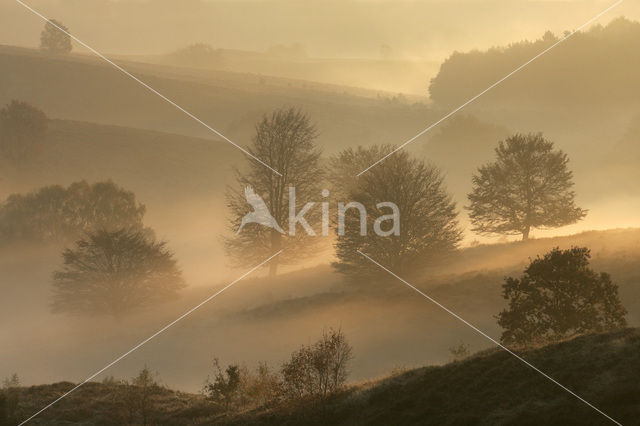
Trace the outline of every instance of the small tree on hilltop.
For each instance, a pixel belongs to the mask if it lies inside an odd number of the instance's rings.
[[[125,381],[121,382],[126,386],[122,395],[124,404],[128,412],[130,424],[139,424],[145,426],[156,423],[152,421],[154,409],[154,405],[153,397],[161,390],[160,386],[155,379],[153,373],[146,365],[137,375],[131,379],[131,382]]]
[[[265,117],[256,125],[256,135],[249,151],[281,174],[281,177],[254,159],[249,159],[249,169],[247,173],[238,172],[237,186],[228,190],[227,204],[231,212],[230,228],[236,234],[225,241],[227,252],[239,266],[254,265],[281,249],[283,253],[270,261],[270,275],[276,275],[279,264],[292,264],[311,254],[319,238],[310,236],[299,225],[292,236],[288,219],[290,214],[289,195],[290,187],[295,189],[295,207],[297,214],[306,203],[315,200],[320,196],[323,172],[319,165],[320,152],[315,145],[316,131],[307,115],[293,108],[282,108]],[[256,223],[243,224],[243,217],[253,211],[257,212],[261,207],[272,217],[279,230]],[[312,231],[320,221],[320,209],[316,206],[303,216]]]
[[[496,151],[497,158],[495,162],[487,164],[479,168],[477,174],[473,176],[473,190],[468,196],[471,205],[467,206],[474,231],[483,234],[522,234],[524,240],[528,239],[531,228],[554,228],[574,223],[586,216],[586,211],[576,206],[574,200],[572,173],[568,168],[568,157],[560,150],[554,150],[553,143],[543,138],[541,134],[517,134],[500,143]]]
[[[347,201],[356,201],[364,207],[363,211],[354,205],[345,204],[342,209],[338,207],[339,221],[344,211],[344,228],[338,222],[336,252],[339,261],[335,266],[341,272],[360,277],[379,274],[381,270],[360,254],[358,250],[371,257],[396,273],[415,272],[418,268],[431,264],[456,248],[462,236],[458,226],[456,206],[444,186],[443,178],[438,169],[410,156],[407,152],[401,151],[391,156],[361,176],[357,185],[353,185]],[[386,149],[373,148],[379,153]],[[343,163],[345,168],[350,168],[349,163]],[[342,174],[333,172],[336,177]],[[347,160],[351,156],[342,156]]]
[[[209,399],[222,406],[225,411],[229,411],[235,404],[240,397],[239,392],[241,388],[241,383],[242,379],[240,366],[236,364],[230,365],[223,371],[219,364],[217,357],[214,361],[214,366],[216,370],[215,377],[213,382],[207,380],[204,390]]]
[[[618,288],[607,273],[597,273],[589,268],[590,251],[586,248],[574,247],[568,250],[554,249],[543,256],[532,261],[520,279],[508,277],[503,286],[503,297],[509,301],[509,307],[498,315],[498,324],[504,329],[501,340],[506,344],[525,346],[561,340],[585,333],[611,331],[626,326],[626,311],[618,297]]]
[[[61,54],[67,54],[71,52],[72,46],[68,28],[58,21],[53,19],[46,22],[40,36],[40,49],[47,52]]]
[[[53,280],[54,291],[53,306],[54,312],[66,312],[82,314],[108,314],[119,316],[138,308],[174,299],[185,285],[172,253],[166,247],[166,243],[156,241],[143,231],[129,230],[97,231],[78,241],[73,249],[63,251],[64,267],[54,273]]]
[[[0,110],[0,155],[6,159],[9,163],[16,166],[20,166],[36,157],[43,147],[46,138],[48,127],[48,119],[43,111],[25,102],[13,100],[5,107]]]
[[[322,337],[315,344],[303,347],[291,354],[291,359],[282,365],[282,386],[283,396],[289,400],[300,401],[305,399],[324,398],[341,390],[345,385],[348,375],[348,365],[353,357],[351,347],[342,331],[330,329],[324,332]]]

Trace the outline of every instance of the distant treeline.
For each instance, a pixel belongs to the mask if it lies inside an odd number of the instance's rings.
[[[640,81],[637,77],[637,68],[640,63],[640,22],[619,18],[604,26],[595,26],[588,31],[575,34],[518,73],[516,77],[508,79],[484,98],[483,102],[496,103],[531,102],[577,103],[594,101],[603,102],[636,102]],[[429,91],[432,100],[443,107],[461,103],[472,97],[552,45],[567,34],[557,35],[547,31],[539,40],[514,43],[504,47],[494,47],[484,51],[474,50],[466,53],[454,52],[441,66],[439,73],[431,80]]]

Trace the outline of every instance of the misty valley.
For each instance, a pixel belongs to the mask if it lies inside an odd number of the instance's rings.
[[[10,0],[0,9],[0,190],[0,425],[439,425],[636,424],[640,411],[640,167],[640,7],[629,1],[438,1],[380,2],[206,1],[96,0],[92,3]]]

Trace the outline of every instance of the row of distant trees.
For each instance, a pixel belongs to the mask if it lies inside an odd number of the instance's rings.
[[[262,198],[281,229],[288,230],[289,206],[288,187],[296,187],[296,212],[306,203],[320,198],[322,187],[331,188],[331,204],[357,201],[366,207],[368,232],[364,235],[360,232],[361,212],[353,207],[345,212],[346,231],[337,235],[335,244],[338,270],[349,273],[362,274],[372,270],[371,265],[357,251],[365,252],[398,273],[424,266],[456,248],[462,237],[456,205],[446,189],[442,173],[434,166],[403,151],[396,152],[358,178],[357,174],[393,150],[393,146],[381,146],[349,148],[331,157],[327,165],[321,164],[320,151],[315,142],[317,132],[308,115],[294,108],[282,108],[265,117],[258,123],[250,152],[281,173],[281,177],[251,158],[246,169],[237,173],[238,186],[229,190],[227,198],[231,214],[231,228],[236,231],[245,215],[251,210],[241,189],[249,187]],[[478,168],[472,179],[473,187],[467,208],[474,231],[481,234],[519,234],[528,239],[532,228],[553,228],[573,223],[583,218],[587,212],[575,205],[572,174],[568,167],[569,157],[540,134],[516,134],[498,143],[494,160]],[[227,251],[241,265],[253,265],[281,248],[285,249],[270,265],[274,274],[279,264],[290,264],[305,258],[319,242],[318,236],[309,237],[306,232],[298,232],[293,236],[256,224],[249,224],[239,233],[226,241]],[[394,202],[399,208],[400,235],[379,236],[372,228],[377,218],[390,212],[383,207],[377,207],[381,202]],[[320,233],[320,213],[317,207],[305,216],[308,223]]]

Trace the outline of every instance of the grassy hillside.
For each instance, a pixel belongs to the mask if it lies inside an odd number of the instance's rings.
[[[409,138],[427,122],[436,120],[437,113],[420,104],[413,105],[398,100],[380,99],[353,95],[345,88],[289,81],[282,85],[282,79],[271,79],[254,74],[193,70],[123,61],[122,65],[159,91],[241,145],[247,145],[253,133],[253,126],[262,114],[284,105],[299,106],[309,113],[320,129],[319,144],[327,151],[334,151],[345,145],[384,143]],[[37,50],[0,46],[0,78],[3,82],[3,88],[0,92],[0,105],[14,98],[25,100],[40,107],[52,117],[148,129],[211,138],[212,134],[206,129],[98,58],[77,53],[65,57],[47,55]]]
[[[426,99],[426,81],[438,71],[439,62],[423,60],[383,59],[318,58],[308,57],[300,52],[261,52],[206,48],[201,45],[199,49],[187,48],[165,55],[140,57],[141,61],[162,64],[170,64],[205,69],[241,72],[271,76],[308,82],[307,84],[323,84],[327,87],[341,85],[352,88],[348,92],[366,95],[392,93],[412,94],[416,98]],[[357,87],[367,87],[376,89],[359,89]]]
[[[277,366],[303,342],[314,339],[323,327],[343,328],[354,348],[352,379],[362,380],[387,374],[392,368],[442,364],[450,358],[449,347],[462,343],[468,344],[474,352],[491,346],[488,341],[395,279],[378,286],[354,285],[325,265],[281,275],[271,279],[257,275],[243,280],[108,371],[117,377],[130,377],[146,364],[159,372],[165,384],[188,392],[200,389],[214,355],[224,364],[239,360],[253,366],[262,360]],[[169,241],[191,285],[178,300],[118,320],[97,316],[86,322],[82,318],[49,313],[51,272],[60,264],[59,252],[26,251],[16,248],[0,255],[0,270],[5,270],[2,295],[13,302],[0,312],[0,322],[12,323],[12,327],[0,330],[0,338],[13,344],[4,348],[0,379],[16,372],[29,384],[81,379],[221,288],[238,275],[226,280],[221,275],[221,269],[207,253],[197,257],[199,244],[177,235]],[[595,270],[608,272],[619,286],[621,302],[629,310],[628,321],[631,327],[640,327],[640,229],[629,229],[579,234],[574,236],[477,247],[463,250],[442,267],[410,282],[496,339],[501,335],[494,316],[506,306],[500,292],[504,277],[519,275],[529,258],[545,252],[555,246],[585,245],[593,248],[592,264]],[[48,347],[46,363],[37,347]]]
[[[464,360],[444,365],[418,368],[375,381],[351,386],[347,391],[321,406],[310,406],[288,411],[276,409],[260,409],[250,412],[228,415],[220,413],[200,395],[161,389],[150,400],[150,421],[154,424],[189,425],[202,424],[237,425],[452,425],[469,424],[490,425],[513,424],[525,425],[558,424],[605,425],[611,422],[501,349],[491,349],[476,354]],[[613,333],[587,336],[521,353],[524,358],[623,424],[633,424],[640,414],[640,386],[634,373],[640,370],[640,329],[627,329]],[[44,413],[32,424],[65,425],[104,425],[127,424],[130,417],[122,400],[127,391],[127,385],[90,383]],[[17,418],[24,418],[72,387],[72,382],[19,388],[20,401]]]
[[[20,192],[51,184],[64,184],[83,179],[94,182],[100,180],[111,179],[135,192],[143,203],[156,202],[166,203],[201,196],[219,196],[226,185],[231,182],[232,168],[242,166],[245,155],[225,141],[191,137],[175,134],[109,125],[63,120],[52,120],[49,124],[49,132],[41,154],[34,162],[19,170],[3,167],[0,193],[3,198],[7,191]]]
[[[504,351],[495,349],[483,352],[463,361],[451,363],[441,367],[427,367],[413,370],[376,382],[355,387],[328,405],[314,410],[300,410],[291,414],[267,413],[253,413],[223,424],[287,425],[318,424],[347,425],[456,425],[467,424],[490,425],[512,424],[525,425],[556,424],[607,425],[611,422]],[[616,333],[588,336],[522,353],[524,358],[623,424],[634,424],[640,414],[640,386],[634,373],[640,370],[640,330],[628,329]]]

